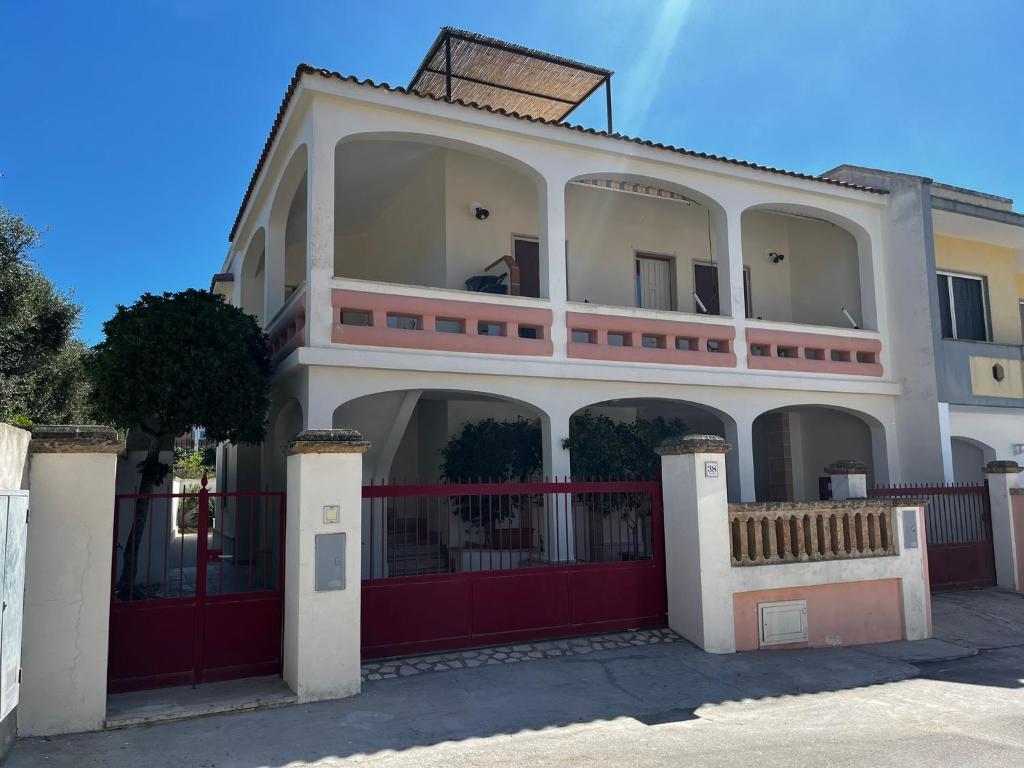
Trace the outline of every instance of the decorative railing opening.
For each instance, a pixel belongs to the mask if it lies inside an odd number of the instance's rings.
[[[818,502],[783,504],[730,504],[729,511],[732,566],[763,565],[897,555],[893,531],[893,507],[887,504],[854,500],[846,502]]]

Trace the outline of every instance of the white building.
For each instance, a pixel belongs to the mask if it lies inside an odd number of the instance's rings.
[[[678,415],[693,431],[722,434],[736,447],[729,456],[732,500],[818,499],[826,463],[855,458],[869,465],[869,482],[942,480],[944,445],[931,356],[912,336],[931,328],[927,303],[908,300],[907,281],[928,282],[911,259],[893,193],[837,178],[814,177],[572,126],[562,120],[580,100],[608,83],[610,72],[455,31],[451,99],[446,98],[444,50],[450,30],[441,34],[409,88],[394,88],[303,65],[295,73],[231,233],[231,247],[214,286],[261,320],[273,340],[277,361],[269,439],[264,449],[230,449],[224,468],[240,487],[280,487],[283,481],[282,445],[300,428],[357,427],[373,444],[365,462],[365,477],[438,480],[438,449],[467,419],[520,415],[541,419],[545,475],[572,475],[570,455],[562,447],[572,413],[595,406],[616,417]],[[467,290],[467,279],[508,272],[513,258],[520,277],[510,296]]]

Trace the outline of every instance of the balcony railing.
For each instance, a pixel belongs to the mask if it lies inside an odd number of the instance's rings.
[[[735,329],[732,325],[717,323],[665,319],[641,310],[621,309],[618,314],[613,307],[596,311],[571,311],[566,314],[569,334],[568,357],[593,360],[729,367],[736,367],[736,356],[734,351]]]
[[[305,285],[301,284],[292,294],[267,326],[266,331],[270,341],[271,353],[271,360],[275,364],[282,360],[295,349],[304,345],[306,338],[306,316]]]
[[[516,297],[496,297],[492,295],[381,284],[373,286],[374,290],[358,290],[336,286],[332,292],[334,315],[332,339],[335,343],[455,352],[550,357],[553,353],[551,338],[552,313],[541,301]],[[453,293],[460,298],[449,298]]]
[[[756,321],[747,321],[748,365],[750,369],[816,373],[846,374],[881,377],[883,370],[880,362],[881,342],[877,334],[861,331],[810,332],[782,329],[773,324],[761,324]]]
[[[474,354],[553,358],[552,330],[555,319],[548,300],[335,277],[332,286],[333,321],[331,339],[335,344]],[[567,357],[575,360],[735,369],[737,365],[736,328],[731,318],[569,302],[566,314]],[[746,325],[747,362],[750,370],[852,375],[882,377],[880,334],[866,330],[811,328],[795,324],[749,320]],[[305,302],[292,298],[269,326],[277,361],[305,340]]]

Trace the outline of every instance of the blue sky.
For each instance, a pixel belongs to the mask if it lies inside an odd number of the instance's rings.
[[[615,128],[624,133],[814,174],[844,162],[888,168],[1015,198],[1024,209],[1024,103],[1020,83],[1020,33],[1024,26],[1024,3],[1016,0],[763,0],[482,2],[268,2],[224,0],[142,0],[117,2],[39,2],[0,5],[0,65],[5,107],[0,129],[0,202],[48,232],[36,260],[61,287],[73,290],[86,309],[80,335],[90,344],[101,340],[101,325],[119,303],[129,303],[141,293],[208,285],[225,254],[229,229],[289,78],[299,61],[404,86],[441,25],[454,25],[614,69]],[[602,99],[575,112],[572,121],[603,128]]]

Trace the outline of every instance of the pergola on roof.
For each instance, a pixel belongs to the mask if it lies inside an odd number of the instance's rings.
[[[612,132],[611,90],[610,79],[613,73],[608,70],[451,27],[444,26],[410,82],[409,90],[425,95],[483,105],[513,113],[556,122],[562,121],[601,86],[605,84],[608,130]]]

